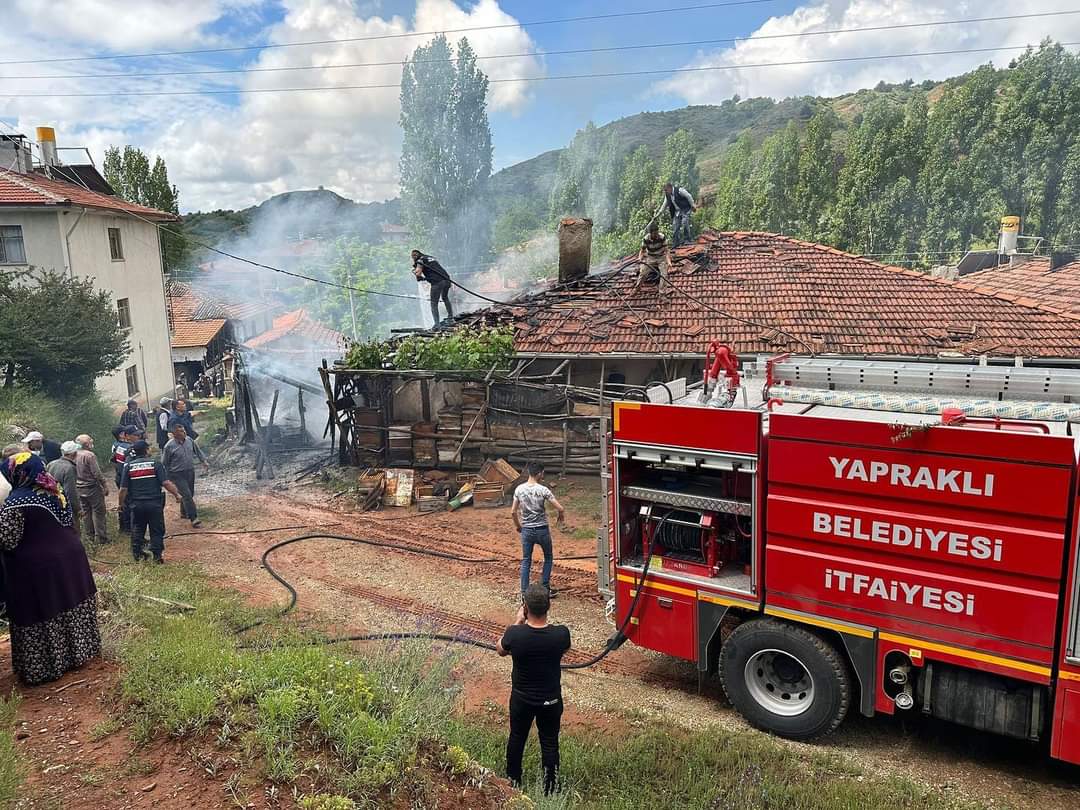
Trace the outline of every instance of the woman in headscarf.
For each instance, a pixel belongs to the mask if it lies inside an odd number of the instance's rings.
[[[73,529],[72,512],[58,483],[47,473],[41,457],[22,451],[3,461],[0,471],[12,486],[12,492],[0,507],[0,553],[3,561],[6,607],[10,628],[13,670],[27,686],[53,681],[72,669],[79,667],[100,653],[100,642],[96,610],[96,588],[84,549]]]

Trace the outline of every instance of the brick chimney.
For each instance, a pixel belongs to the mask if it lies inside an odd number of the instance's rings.
[[[591,254],[591,242],[593,223],[591,219],[583,218],[566,218],[560,221],[558,229],[559,251],[558,284],[562,284],[584,278],[589,272]]]

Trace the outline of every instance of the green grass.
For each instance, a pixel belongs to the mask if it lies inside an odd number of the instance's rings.
[[[282,787],[313,784],[372,807],[389,793],[410,788],[413,772],[425,749],[450,716],[456,692],[448,687],[456,657],[434,654],[428,643],[407,644],[392,650],[373,646],[362,656],[306,642],[297,632],[281,627],[261,628],[238,639],[234,631],[258,615],[241,602],[239,595],[209,587],[197,574],[178,565],[168,570],[122,565],[102,589],[112,625],[118,624],[121,689],[126,718],[136,742],[143,744],[161,732],[179,738],[207,738],[236,751],[246,765]],[[163,611],[160,604],[139,599],[138,593],[198,606],[194,612]]]
[[[871,775],[827,753],[799,754],[767,737],[749,732],[732,732],[716,727],[693,732],[654,722],[646,730],[615,734],[601,730],[561,734],[561,775],[564,785],[562,795],[545,799],[537,785],[540,768],[535,737],[527,748],[525,782],[538,810],[568,807],[613,810],[678,807],[687,810],[751,810],[755,808],[783,808],[787,810],[861,810],[881,807],[956,810],[979,805],[954,802],[906,780]],[[448,727],[448,740],[468,750],[482,765],[501,772],[505,757],[506,730],[503,726],[480,725],[470,719],[454,719]]]
[[[16,716],[19,704],[19,696],[13,692],[7,699],[0,699],[0,806],[7,807],[19,794],[25,774],[25,764],[19,755],[14,737]]]
[[[163,733],[209,744],[312,808],[381,807],[400,796],[421,807],[433,767],[466,784],[482,767],[501,774],[506,740],[505,716],[485,719],[453,713],[457,692],[452,674],[460,660],[419,641],[392,648],[373,644],[356,653],[307,643],[314,639],[279,621],[237,638],[233,631],[263,614],[245,605],[238,594],[212,587],[192,569],[172,564],[165,569],[123,564],[101,584],[102,602],[108,613],[102,630],[120,649],[124,719],[138,744]],[[870,773],[828,752],[797,750],[764,735],[712,727],[691,731],[668,724],[627,719],[627,730],[575,730],[562,734],[562,793],[543,797],[535,738],[526,755],[526,794],[507,805],[524,810],[628,810],[638,808],[837,810],[890,807],[920,810],[970,810],[980,805],[957,801],[907,780]],[[198,606],[193,612],[170,610],[138,598],[140,594]]]
[[[0,390],[0,444],[21,440],[22,435],[11,435],[10,427],[39,430],[48,438],[61,443],[83,433],[91,435],[95,441],[95,450],[106,476],[111,479],[110,449],[113,440],[111,432],[118,422],[118,417],[111,408],[104,403],[96,393],[61,400],[21,388],[7,389]]]
[[[208,452],[215,448],[215,438],[219,432],[223,433],[226,427],[226,413],[231,404],[231,399],[215,399],[209,400],[209,406],[196,409],[195,424],[200,436],[200,447]]]

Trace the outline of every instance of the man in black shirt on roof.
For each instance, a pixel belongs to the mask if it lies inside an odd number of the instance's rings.
[[[537,726],[544,777],[544,794],[548,795],[555,791],[559,762],[559,732],[563,708],[561,690],[561,658],[571,646],[570,631],[564,626],[547,624],[547,615],[551,604],[547,588],[534,582],[526,591],[515,624],[508,627],[496,648],[500,656],[510,655],[513,659],[512,688],[509,705],[510,731],[507,746],[507,777],[517,786],[521,786],[523,753],[534,718]]]
[[[439,309],[439,300],[441,299],[446,310],[447,319],[453,318],[453,313],[449,298],[451,283],[449,274],[434,257],[423,254],[419,251],[414,249],[411,253],[414,274],[417,280],[426,280],[430,285],[430,304],[434,325],[440,324]]]

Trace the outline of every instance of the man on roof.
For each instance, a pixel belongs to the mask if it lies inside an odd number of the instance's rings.
[[[666,275],[667,266],[669,261],[668,246],[666,238],[660,231],[658,222],[654,218],[649,225],[648,232],[643,239],[638,258],[640,270],[635,290],[643,284],[659,284],[662,277]]]
[[[453,318],[453,313],[449,298],[451,283],[448,271],[433,257],[422,253],[414,248],[411,252],[414,275],[418,281],[423,280],[430,284],[430,304],[434,326],[441,322],[439,315],[439,302],[441,298],[445,308],[447,320]]]
[[[672,243],[675,248],[692,241],[690,229],[690,219],[693,212],[698,209],[693,196],[684,187],[676,186],[669,182],[665,184],[664,189],[665,200],[662,206],[671,218],[672,226]]]

